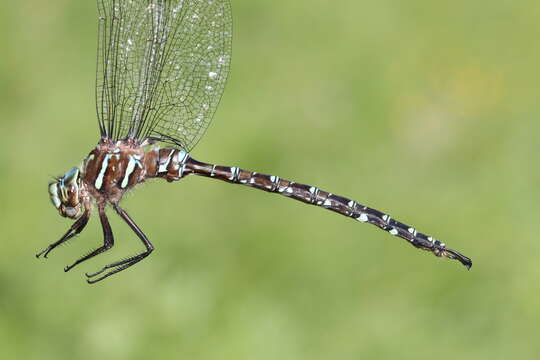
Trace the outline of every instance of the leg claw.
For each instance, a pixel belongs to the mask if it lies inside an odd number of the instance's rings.
[[[88,274],[90,273],[85,273],[85,275],[87,278],[91,278],[96,276],[104,272],[107,268],[108,267],[103,267],[102,269],[94,273]]]
[[[49,253],[52,249],[48,247],[48,248],[45,249],[35,255],[36,257],[37,258],[41,258],[39,257],[43,256],[43,258],[48,258],[48,255]]]

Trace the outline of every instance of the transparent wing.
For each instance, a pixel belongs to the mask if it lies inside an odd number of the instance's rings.
[[[98,0],[99,30],[96,84],[96,106],[101,135],[117,140],[130,138],[142,140],[153,136],[181,146],[188,151],[192,149],[203,134],[209,124],[223,92],[230,64],[232,33],[232,20],[229,0]]]

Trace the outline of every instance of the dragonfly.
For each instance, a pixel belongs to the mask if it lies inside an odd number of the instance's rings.
[[[456,259],[470,270],[472,260],[432,237],[426,235],[378,210],[363,205],[355,201],[318,188],[271,175],[249,171],[233,166],[224,166],[198,161],[189,154],[205,132],[221,99],[227,79],[231,62],[232,24],[231,6],[229,0],[98,0],[98,37],[96,83],[96,107],[100,138],[96,146],[79,166],[54,179],[48,186],[50,200],[61,216],[74,220],[67,232],[58,240],[39,252],[36,257],[46,258],[52,250],[78,235],[85,229],[93,211],[97,211],[103,231],[103,244],[64,268],[66,272],[113,247],[114,237],[106,212],[110,206],[123,219],[144,245],[144,251],[104,266],[96,272],[86,274],[87,282],[93,284],[129,268],[149,256],[155,248],[146,235],[120,204],[124,195],[141,183],[154,179],[162,179],[172,183],[191,175],[204,176],[277,194],[338,213],[359,222],[372,224],[420,249],[430,252],[438,257]]]

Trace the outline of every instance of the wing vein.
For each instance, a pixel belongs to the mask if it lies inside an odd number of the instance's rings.
[[[98,50],[96,84],[96,109],[101,135],[117,140],[134,139],[140,142],[149,137],[156,137],[190,151],[199,140],[210,123],[222,95],[230,66],[232,33],[232,21],[229,0],[98,0],[99,25],[98,30]]]

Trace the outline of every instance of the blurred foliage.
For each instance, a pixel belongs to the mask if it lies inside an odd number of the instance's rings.
[[[377,229],[273,195],[202,178],[188,178],[173,185],[158,181],[146,184],[125,199],[124,205],[157,247],[152,256],[128,271],[95,286],[86,285],[83,274],[142,248],[138,240],[116,216],[110,216],[117,241],[115,248],[64,275],[62,267],[101,242],[102,233],[96,218],[82,235],[41,262],[32,255],[61,236],[70,223],[56,214],[46,195],[46,182],[79,163],[98,141],[93,91],[96,35],[96,13],[94,1],[2,1],[0,5],[0,169],[2,249],[0,256],[0,348],[4,359],[319,359],[536,359],[540,351],[538,340],[540,277],[538,229],[540,169],[538,162],[540,50],[538,44],[540,7],[538,1],[428,1],[286,0],[263,1],[233,0],[235,27],[232,73],[222,102],[209,131],[192,154],[199,159],[273,174],[314,185],[370,205],[441,239],[472,258],[475,264],[469,273],[458,262],[436,259]]]

